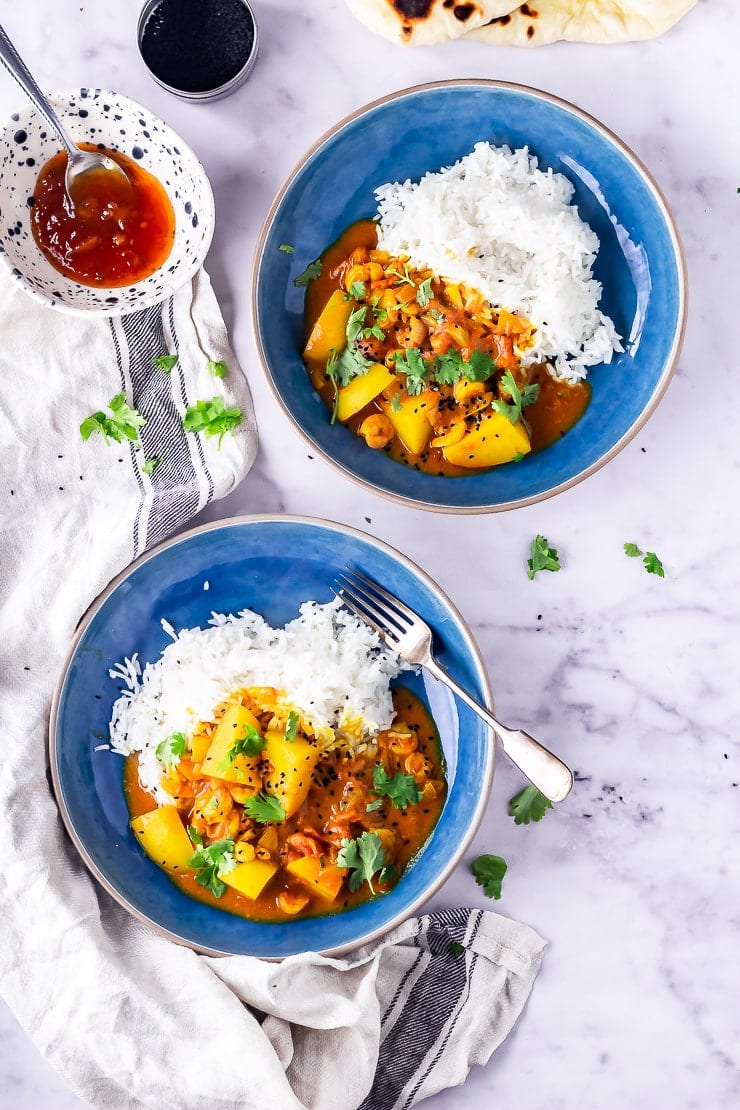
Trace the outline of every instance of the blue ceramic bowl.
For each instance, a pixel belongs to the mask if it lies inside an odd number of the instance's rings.
[[[278,626],[295,617],[303,600],[330,601],[337,573],[352,566],[379,580],[421,614],[433,628],[440,660],[465,687],[486,702],[490,696],[482,661],[464,621],[445,596],[419,568],[387,545],[340,525],[300,518],[255,516],[202,527],[170,541],[141,558],[115,580],[87,614],[77,634],[54,699],[49,740],[53,784],[63,820],[86,865],[111,895],[134,915],[176,941],[210,954],[245,954],[276,959],[311,949],[336,954],[376,938],[414,912],[447,878],[466,849],[485,809],[493,777],[494,739],[478,717],[454,699],[447,689],[426,676],[403,675],[401,679],[426,701],[437,723],[447,764],[449,791],[439,822],[417,861],[388,895],[340,914],[276,924],[254,923],[186,897],[143,852],[129,829],[129,816],[122,788],[122,758],[105,748],[111,711],[121,685],[107,674],[111,666],[138,651],[141,664],[155,660],[170,640],[160,625],[164,617],[177,628],[206,625],[212,611],[235,612],[250,606]]]
[[[258,344],[271,385],[288,416],[312,446],[347,475],[382,494],[424,508],[450,512],[488,512],[533,503],[568,488],[601,467],[633,437],[656,406],[666,388],[679,352],[685,321],[685,267],[676,229],[658,187],[634,155],[604,126],[574,106],[542,92],[494,81],[466,80],[420,86],[374,102],[340,123],[309,151],[280,192],[265,223],[257,250],[254,283],[254,314]],[[294,286],[294,278],[353,221],[376,214],[374,189],[385,182],[418,178],[460,159],[482,140],[517,147],[527,146],[543,167],[564,173],[575,186],[574,200],[583,219],[595,230],[602,242],[594,274],[604,287],[601,305],[625,340],[625,352],[590,372],[593,397],[584,418],[555,445],[524,460],[483,473],[451,479],[418,473],[369,448],[346,428],[330,424],[327,410],[312,388],[302,363],[304,290]],[[293,255],[279,251],[282,242],[295,247]]]

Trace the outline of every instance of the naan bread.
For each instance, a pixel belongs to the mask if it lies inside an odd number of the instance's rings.
[[[650,38],[664,33],[694,7],[698,0],[533,0],[495,18],[485,26],[474,30],[467,37],[498,45],[534,46],[562,40],[577,42],[611,44]]]
[[[472,3],[465,0],[347,0],[350,10],[366,27],[391,40],[406,45],[431,45],[458,38],[474,28],[480,28],[494,19],[511,11],[513,6],[513,0],[476,0]]]

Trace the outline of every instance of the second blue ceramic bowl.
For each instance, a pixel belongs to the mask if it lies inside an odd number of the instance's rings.
[[[173,940],[212,954],[244,954],[276,959],[312,949],[336,954],[374,939],[415,912],[452,872],[473,836],[486,805],[493,776],[494,738],[482,721],[442,685],[427,676],[403,673],[398,680],[425,700],[436,722],[447,765],[448,793],[440,819],[420,855],[389,894],[337,915],[302,919],[281,924],[252,922],[185,896],[143,852],[131,832],[122,781],[123,759],[107,749],[108,722],[122,683],[109,677],[109,668],[137,652],[142,666],[157,659],[170,640],[160,624],[164,618],[178,629],[206,625],[212,612],[235,613],[249,606],[277,627],[296,617],[303,600],[330,601],[337,575],[349,566],[367,573],[409,604],[433,628],[438,659],[480,701],[489,701],[488,685],[480,655],[461,616],[427,575],[392,548],[363,534],[331,522],[289,517],[244,517],[192,530],[144,555],[113,582],[86,615],[78,631],[52,707],[49,741],[50,764],[55,792],[66,827],[91,872],[119,903]]]
[[[588,476],[614,456],[644,424],[665,391],[680,350],[685,320],[685,267],[676,228],[658,187],[630,150],[603,125],[579,109],[548,94],[520,86],[484,80],[465,80],[419,86],[374,102],[338,124],[309,151],[281,190],[264,225],[256,256],[253,295],[258,346],[274,392],[296,428],[332,464],[374,491],[419,507],[449,512],[488,512],[529,504],[556,494]],[[461,159],[480,141],[528,148],[544,167],[565,174],[573,184],[579,213],[598,235],[601,245],[594,276],[603,284],[602,309],[612,317],[626,347],[623,354],[589,372],[594,394],[585,416],[559,443],[518,463],[455,479],[422,474],[370,449],[346,428],[330,424],[327,410],[311,386],[302,363],[304,289],[294,286],[294,278],[355,220],[376,214],[375,189],[386,182],[418,178]],[[279,250],[282,243],[295,247],[292,255]]]

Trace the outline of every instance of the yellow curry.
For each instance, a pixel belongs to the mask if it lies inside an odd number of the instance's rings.
[[[444,767],[435,724],[420,699],[401,687],[393,692],[394,718],[392,727],[352,751],[346,746],[327,751],[298,712],[282,707],[276,689],[251,687],[238,692],[215,712],[213,721],[202,723],[189,740],[177,733],[156,750],[167,766],[161,784],[173,802],[162,806],[139,785],[137,755],[126,757],[124,783],[133,831],[145,852],[189,895],[236,914],[260,921],[286,921],[301,916],[339,912],[392,888],[428,838],[441,812],[446,790]]]
[[[534,326],[521,315],[491,305],[479,291],[439,279],[432,271],[412,269],[408,260],[377,249],[377,227],[371,219],[353,223],[323,255],[306,292],[306,340],[303,357],[312,382],[332,412],[332,421],[340,421],[365,440],[366,444],[424,472],[453,476],[516,461],[556,441],[581,417],[591,397],[588,383],[569,384],[555,379],[544,365],[525,365],[525,354],[534,344]]]

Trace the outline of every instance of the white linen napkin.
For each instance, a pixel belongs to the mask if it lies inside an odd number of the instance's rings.
[[[248,473],[258,442],[248,387],[233,356],[208,278],[202,272],[168,303],[122,319],[90,320],[57,314],[32,302],[9,277],[0,279],[0,733],[0,990],[35,1043],[86,1100],[105,1108],[219,1108],[378,1110],[405,1107],[464,1079],[471,1065],[484,1063],[520,1014],[539,966],[544,944],[532,930],[491,913],[460,910],[407,922],[379,944],[338,961],[309,954],[276,965],[249,958],[208,959],[166,941],[123,911],[89,876],[63,830],[47,781],[45,743],[52,692],[76,625],[91,601],[129,561],[180,527],[211,499],[226,494]],[[121,391],[148,421],[140,431],[142,448],[80,436],[79,423]],[[243,412],[242,423],[217,446],[217,439],[182,431],[182,417],[189,404],[217,395]],[[154,365],[154,357],[168,353],[180,356],[169,374]],[[227,362],[229,377],[216,378],[206,370],[207,360]],[[161,460],[149,476],[141,465],[152,457]],[[451,940],[466,950],[454,956]]]

